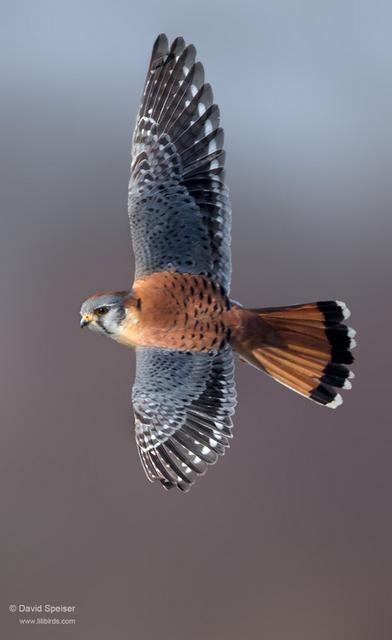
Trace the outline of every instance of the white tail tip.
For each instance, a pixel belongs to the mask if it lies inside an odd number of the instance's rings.
[[[343,315],[343,317],[345,320],[350,317],[351,313],[346,304],[342,301],[335,301],[337,305],[341,308]]]

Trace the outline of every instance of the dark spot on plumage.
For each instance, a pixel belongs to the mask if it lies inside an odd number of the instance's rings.
[[[344,351],[339,348],[332,347],[331,350],[331,361],[340,364],[350,364],[354,362],[354,358],[351,353],[350,351]]]
[[[183,283],[180,285],[180,287],[182,292],[184,292],[185,291],[185,287]]]
[[[195,306],[194,313],[194,314],[195,319],[198,315],[198,310]]]
[[[207,301],[210,306],[212,303],[212,299],[210,294],[208,294]]]
[[[213,292],[217,291],[216,290],[216,285],[214,281],[211,281],[211,287]]]
[[[141,305],[142,303],[141,298],[138,298],[135,305],[137,310],[140,310],[141,309]]]
[[[203,292],[201,291],[200,290],[199,295],[200,300],[203,300],[204,296]]]
[[[229,326],[226,330],[226,338],[229,343],[230,340],[232,335],[232,331],[230,327]]]
[[[215,328],[215,332],[218,333],[219,331],[219,327],[218,323],[215,323],[215,327],[213,328]]]
[[[326,328],[325,332],[329,342],[332,347],[341,350],[349,350],[351,342],[351,340],[348,334],[348,330],[345,325],[341,325],[336,327],[330,327]]]
[[[189,316],[188,312],[185,312],[184,320],[184,324],[186,325],[188,321],[189,317]]]
[[[331,375],[339,377],[343,379],[345,379],[349,377],[350,371],[346,366],[340,364],[332,363],[328,363],[325,367],[322,374],[330,376]]]
[[[344,315],[342,310],[340,306],[334,301],[324,301],[322,302],[318,302],[317,305],[318,309],[320,310],[324,317],[324,322],[326,326],[335,325],[341,323],[344,319]]]
[[[221,349],[225,346],[226,342],[225,338],[224,340],[223,338],[220,343],[220,344],[219,348]]]
[[[338,364],[329,363],[324,369],[323,374],[320,378],[320,382],[328,385],[337,387],[342,388],[349,377],[350,372],[348,368],[342,365]]]
[[[334,400],[336,396],[336,393],[327,387],[322,384],[320,384],[310,392],[309,397],[317,402],[324,405],[328,404]]]
[[[195,290],[193,286],[191,286],[190,289],[190,294],[193,296],[195,292]]]
[[[196,338],[195,337],[195,333],[192,333],[191,336],[192,339]]]
[[[212,347],[217,343],[217,339],[215,336],[211,342],[211,347]]]
[[[204,334],[201,332],[200,331],[199,338],[201,340],[205,339],[204,338]]]
[[[194,329],[196,329],[199,323],[199,320],[196,320],[194,324]]]
[[[213,309],[214,312],[217,312],[219,307],[218,308],[218,303],[215,303]]]

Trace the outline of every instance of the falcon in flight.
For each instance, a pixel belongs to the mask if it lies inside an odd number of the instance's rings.
[[[326,301],[283,307],[247,309],[230,298],[231,259],[230,248],[231,211],[224,171],[225,158],[223,129],[219,126],[220,116],[210,85],[204,82],[203,64],[195,61],[196,50],[179,36],[169,45],[166,35],[160,35],[154,44],[133,138],[131,172],[129,187],[129,216],[135,260],[135,278],[131,290],[96,294],[85,301],[81,308],[81,325],[136,349],[136,376],[132,392],[137,448],[149,481],[159,481],[165,487],[187,491],[196,479],[225,452],[232,436],[232,419],[236,402],[233,354],[305,397],[327,407],[336,408],[343,402],[336,388],[350,389],[353,375],[348,367],[353,361],[354,331],[344,324],[350,313],[342,301]]]

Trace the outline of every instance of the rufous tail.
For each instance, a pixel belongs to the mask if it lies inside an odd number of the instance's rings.
[[[355,331],[344,324],[350,313],[345,303],[338,301],[327,301],[286,307],[244,310],[247,317],[244,334],[236,347],[242,359],[268,374],[283,385],[316,402],[334,409],[342,403],[342,397],[334,388],[351,389],[350,379],[355,377],[348,367],[353,361],[351,350],[356,344],[354,339]]]

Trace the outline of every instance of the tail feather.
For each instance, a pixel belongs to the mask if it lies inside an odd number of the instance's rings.
[[[342,302],[328,301],[287,307],[249,310],[245,311],[250,319],[248,332],[237,347],[242,359],[267,373],[282,384],[318,403],[334,409],[343,402],[341,395],[334,389],[350,389],[354,375],[346,365],[353,363],[351,351],[356,344],[354,339],[355,331],[342,323],[351,315],[346,305]],[[255,323],[255,315],[259,321]]]

